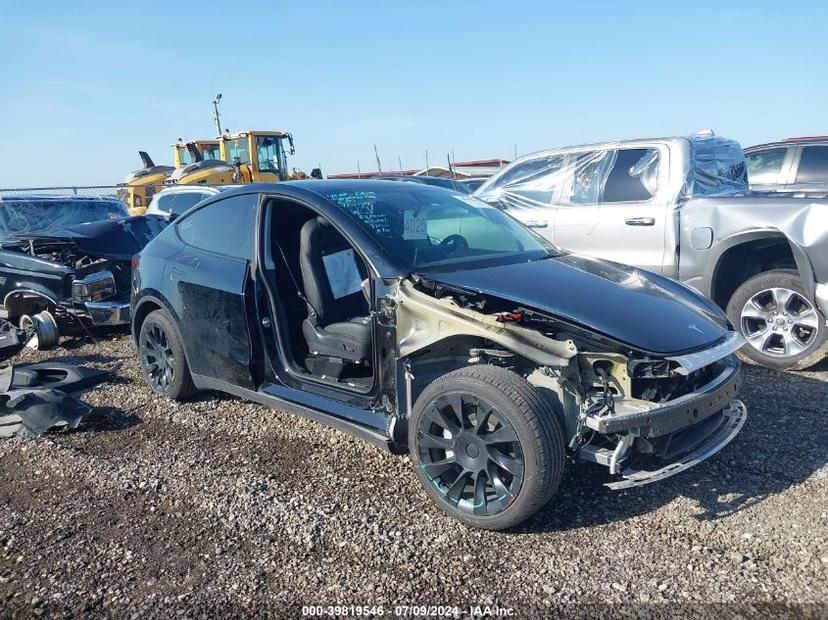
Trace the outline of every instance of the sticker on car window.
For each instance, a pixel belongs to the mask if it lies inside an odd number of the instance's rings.
[[[417,211],[410,210],[404,210],[403,235],[403,239],[407,240],[424,239],[428,239],[427,230],[428,219],[426,210]]]

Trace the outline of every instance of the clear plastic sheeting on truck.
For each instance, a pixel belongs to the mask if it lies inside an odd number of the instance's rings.
[[[606,202],[645,201],[652,197],[657,190],[660,159],[658,150],[653,148],[624,148],[604,145],[599,148],[560,149],[536,153],[519,159],[482,186],[476,195],[486,201],[507,208],[525,209],[556,204],[564,205],[595,204]]]
[[[629,141],[561,148],[531,154],[518,159],[479,188],[476,193],[479,198],[505,208],[526,209],[556,205],[612,204],[628,202],[647,202],[660,190],[659,183],[667,166],[666,150],[642,141]],[[670,199],[717,195],[732,195],[747,191],[746,165],[738,142],[710,135],[687,136],[690,163],[684,183]]]
[[[686,198],[694,196],[729,195],[748,192],[747,170],[743,151],[738,142],[714,136],[693,136],[689,138],[691,146],[691,165],[680,196]]]

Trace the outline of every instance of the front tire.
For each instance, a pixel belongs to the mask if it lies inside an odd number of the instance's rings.
[[[146,380],[154,393],[180,401],[192,397],[197,391],[193,383],[186,358],[180,334],[172,318],[163,310],[156,310],[148,314],[141,326],[138,341],[139,356],[143,373]]]
[[[510,371],[495,366],[470,366],[449,373],[431,383],[418,398],[413,408],[409,431],[409,449],[416,474],[431,499],[446,513],[465,524],[479,528],[497,530],[515,526],[533,515],[548,502],[559,486],[565,463],[564,441],[560,423],[546,401],[525,379]]]
[[[828,351],[828,331],[825,324],[825,319],[813,303],[796,270],[779,269],[762,273],[749,279],[738,288],[729,301],[726,312],[731,322],[745,337],[749,343],[739,351],[745,357],[761,365],[781,370],[806,368],[821,361]]]

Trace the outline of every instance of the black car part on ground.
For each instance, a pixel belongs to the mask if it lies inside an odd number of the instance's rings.
[[[57,427],[76,428],[84,416],[91,411],[91,407],[68,393],[96,385],[106,380],[110,373],[93,368],[56,363],[41,363],[0,368],[0,437],[23,436],[35,436]],[[5,320],[0,325],[0,359],[7,359],[20,351],[29,341],[38,337],[37,332],[18,329]]]

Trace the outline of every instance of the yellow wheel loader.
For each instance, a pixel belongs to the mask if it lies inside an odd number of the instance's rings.
[[[185,142],[179,138],[178,142],[173,145],[173,151],[175,164],[175,168],[181,168],[201,160],[221,160],[220,148],[218,140],[198,140]],[[195,157],[192,152],[193,147],[200,153],[201,159]]]
[[[163,187],[165,181],[175,169],[171,166],[156,166],[146,151],[139,151],[139,155],[143,163],[144,167],[129,174],[118,191],[119,198],[127,205],[130,215],[143,215],[152,196]]]
[[[239,183],[264,182],[275,182],[288,180],[291,176],[287,169],[287,161],[285,143],[287,143],[289,154],[293,155],[295,151],[292,134],[281,131],[255,131],[250,130],[232,134],[226,133],[220,137],[221,159],[233,166],[235,173],[234,182]]]

